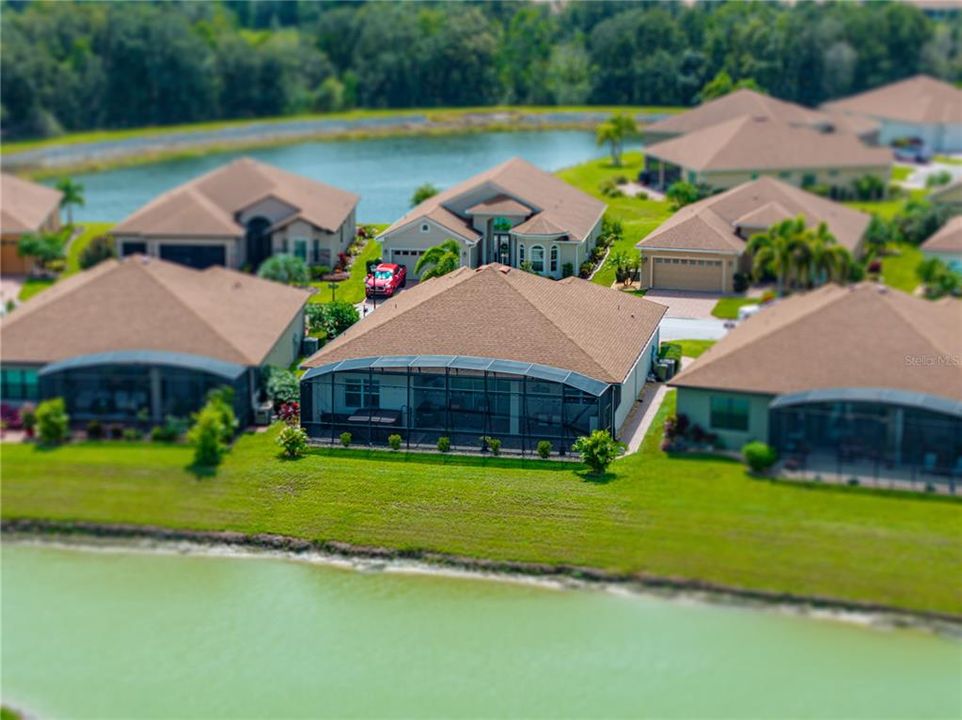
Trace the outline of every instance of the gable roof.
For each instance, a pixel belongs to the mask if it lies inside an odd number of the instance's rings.
[[[43,225],[52,212],[56,211],[63,196],[60,191],[4,173],[0,173],[0,232],[5,234],[35,232]]]
[[[692,132],[686,135],[651,145],[646,150],[646,155],[689,169],[699,171],[744,170],[771,170],[817,168],[878,167],[891,165],[891,154],[888,149],[867,147],[853,135],[845,133],[833,133],[798,127],[774,120],[749,116],[744,116]]]
[[[952,361],[962,356],[962,301],[932,302],[868,283],[847,287],[831,285],[785,299],[749,318],[670,382],[677,387],[704,388],[776,395],[818,389],[855,388],[897,389],[962,400],[962,365]]]
[[[0,320],[1,343],[0,356],[4,362],[47,363],[80,355],[125,350],[152,350],[199,355],[239,364],[259,366],[306,303],[310,293],[217,266],[200,271],[167,261],[135,255],[119,260],[107,260],[90,269],[60,281]]]
[[[245,232],[236,219],[237,214],[261,200],[273,197],[294,208],[293,214],[285,222],[299,218],[318,228],[332,232],[336,231],[355,208],[359,199],[357,195],[274,167],[248,158],[240,158],[162,194],[138,210],[114,227],[113,232],[119,234],[237,237]]]
[[[532,209],[508,196],[501,194],[491,198],[475,205],[467,210],[466,212],[473,215],[478,214],[509,215],[517,215],[526,216],[530,214]]]
[[[826,123],[828,119],[824,113],[782,100],[748,89],[740,89],[726,95],[706,102],[692,109],[666,118],[645,127],[643,132],[659,135],[682,135],[744,116],[762,117],[794,125],[815,126]]]
[[[926,75],[916,76],[842,99],[824,104],[824,109],[906,122],[932,124],[950,123],[955,124],[962,123],[962,91],[950,84]]]
[[[810,227],[824,222],[839,244],[852,252],[856,251],[871,220],[869,215],[813,194],[771,177],[761,177],[682,208],[637,244],[638,248],[655,248],[743,253],[746,242],[736,233],[739,227],[756,229],[769,227],[775,223],[802,215]]]
[[[921,249],[925,251],[962,254],[962,216],[956,216],[949,219],[945,225],[924,242],[921,244]]]
[[[533,208],[537,208],[531,219],[541,217],[576,240],[582,240],[590,234],[606,208],[605,204],[549,173],[520,158],[515,157],[455,185],[422,202],[381,233],[382,237],[424,217],[436,218],[437,211],[442,208],[450,217],[446,219],[453,224],[455,218],[460,229],[448,228],[466,237],[476,238],[480,236],[471,226],[470,221],[446,209],[450,201],[490,183],[499,190],[491,198],[503,195],[510,196]]]
[[[352,327],[305,362],[304,367],[316,367],[343,360],[366,357],[426,355],[466,355],[541,364],[568,370],[608,383],[621,383],[633,367],[667,309],[662,305],[572,277],[559,282],[496,264],[476,269],[462,268],[441,277],[425,281],[383,304],[375,313]]]

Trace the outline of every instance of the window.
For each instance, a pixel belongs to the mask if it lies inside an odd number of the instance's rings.
[[[380,382],[377,378],[372,380],[349,379],[345,383],[345,405],[349,407],[366,408],[378,408],[380,405]]]
[[[300,259],[306,262],[307,260],[308,240],[301,238],[295,238],[293,242],[294,255]]]
[[[422,223],[420,227],[420,232],[425,233],[429,232],[430,228],[430,227],[428,223]]]
[[[531,264],[532,270],[536,273],[543,273],[545,269],[545,254],[543,246],[537,245],[531,247]]]
[[[519,244],[518,249],[518,259],[519,265],[525,262],[525,244]]]
[[[3,369],[0,373],[0,396],[5,400],[36,400],[38,396],[38,382],[36,369]]]
[[[810,173],[806,173],[802,179],[802,187],[809,187],[816,184],[817,178],[815,174]]]
[[[694,171],[688,171],[687,175],[689,184],[697,184],[697,173]]]
[[[747,431],[749,427],[749,401],[743,398],[725,397],[718,397],[712,396],[710,400],[710,425],[712,429]]]
[[[840,174],[838,169],[833,169],[829,170],[828,175],[832,177],[836,177]]]
[[[559,249],[557,245],[553,245],[550,250],[549,263],[549,269],[551,273],[557,273],[558,269],[559,257]]]
[[[791,177],[792,173],[789,171],[782,171],[778,173],[779,178],[786,179]]]

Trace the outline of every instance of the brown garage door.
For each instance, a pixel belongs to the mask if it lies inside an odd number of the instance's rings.
[[[672,289],[717,292],[721,292],[723,288],[723,262],[719,260],[707,260],[684,258],[667,258],[655,257],[654,262],[654,270],[653,287],[661,289]]]
[[[30,269],[33,263],[27,258],[20,257],[18,253],[18,240],[15,238],[4,238],[0,244],[0,274],[9,275],[15,275],[26,274]]]

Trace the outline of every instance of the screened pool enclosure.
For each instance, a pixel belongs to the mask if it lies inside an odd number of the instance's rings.
[[[434,446],[440,436],[448,436],[453,446],[478,449],[482,435],[500,439],[504,448],[530,453],[542,439],[551,442],[555,452],[567,452],[576,438],[601,428],[614,433],[614,411],[619,401],[620,388],[573,372],[542,365],[478,357],[429,355],[357,358],[313,368],[304,375],[301,382],[302,424],[312,438],[336,442],[342,432],[350,432],[354,444],[386,444],[389,435],[398,434],[407,447]]]
[[[123,423],[146,419],[156,423],[168,416],[187,417],[202,406],[210,390],[226,386],[233,388],[235,411],[242,422],[246,422],[250,414],[250,375],[247,367],[200,356],[156,351],[121,351],[80,356],[49,364],[39,371],[40,397],[64,397],[71,420],[82,421],[95,419]]]

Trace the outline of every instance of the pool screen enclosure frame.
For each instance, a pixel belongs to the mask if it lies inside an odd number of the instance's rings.
[[[550,442],[554,452],[565,453],[577,438],[599,428],[614,433],[615,410],[620,400],[621,387],[573,372],[545,365],[480,357],[431,355],[354,358],[310,369],[301,380],[301,424],[312,438],[336,443],[344,432],[350,433],[353,444],[386,445],[391,434],[399,434],[407,447],[434,446],[440,436],[447,436],[455,447],[479,448],[483,436],[498,438],[505,449],[532,452],[543,439]]]

